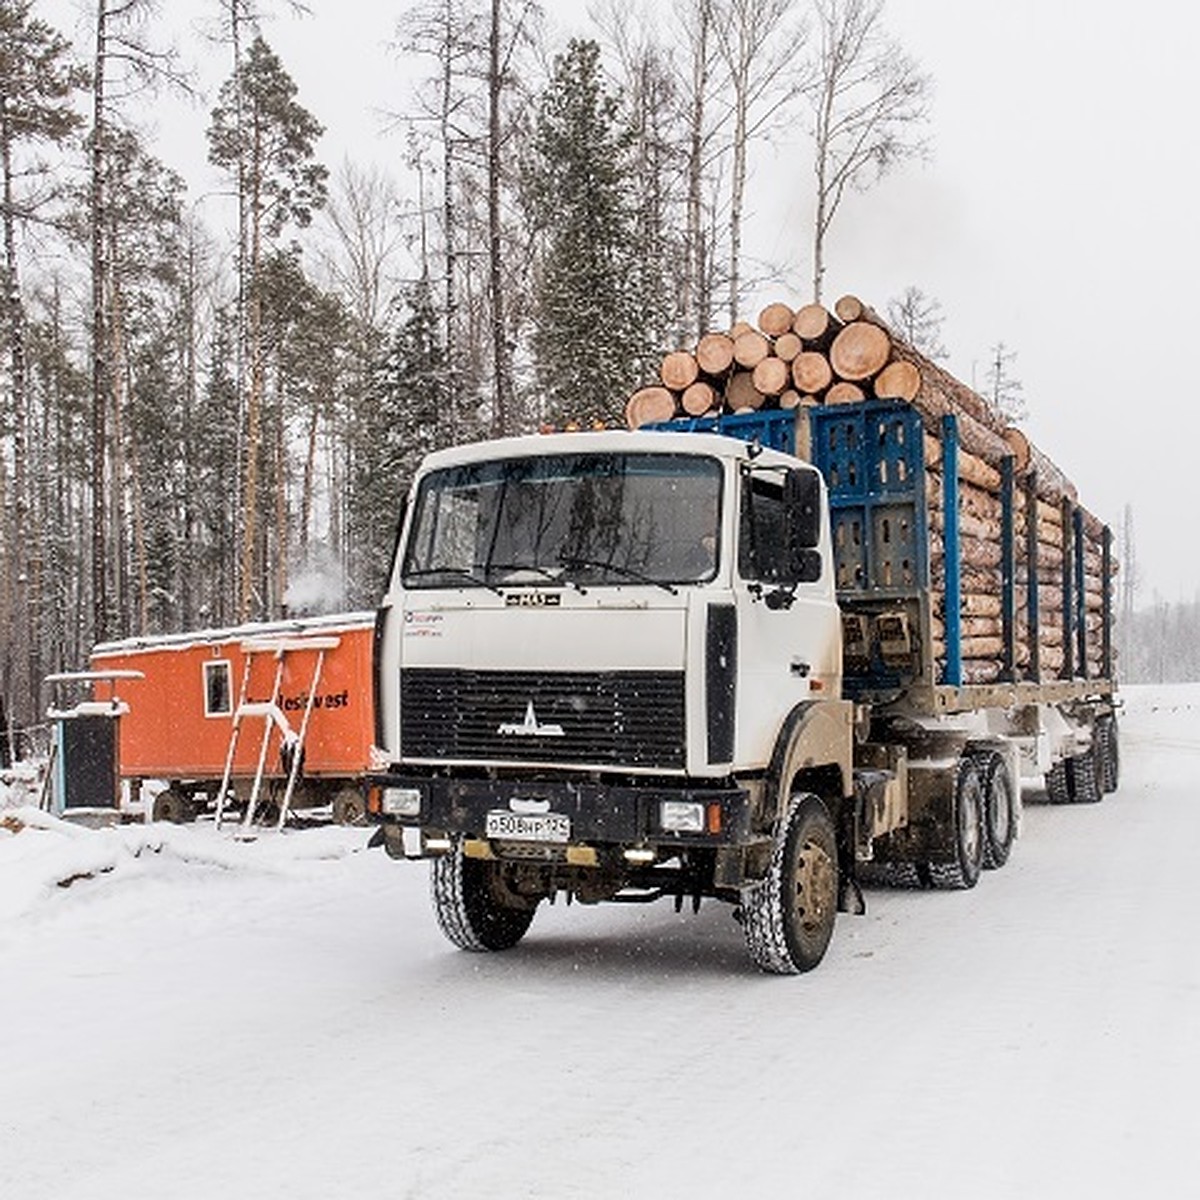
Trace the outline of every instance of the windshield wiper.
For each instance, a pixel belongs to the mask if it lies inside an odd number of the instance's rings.
[[[526,571],[534,573],[556,586],[569,586],[582,594],[587,590],[576,581],[567,577],[561,569],[556,571],[540,564],[520,563],[497,563],[493,562],[489,564],[489,569],[494,572],[521,572]],[[505,581],[507,586],[512,586],[512,581]]]
[[[478,587],[484,587],[503,597],[503,591],[497,586],[468,569],[447,566],[413,569],[405,572],[404,579],[417,578],[424,578],[434,576],[449,576],[466,581]]]
[[[615,563],[580,557],[564,557],[559,560],[565,568],[570,569],[574,567],[589,567],[612,572],[626,578],[658,587],[672,595],[678,595],[678,589],[671,584],[654,578],[647,574]]]

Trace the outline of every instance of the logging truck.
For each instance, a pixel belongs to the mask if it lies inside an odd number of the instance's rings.
[[[432,858],[432,895],[439,926],[462,949],[499,951],[520,941],[540,903],[562,892],[584,902],[717,898],[734,906],[752,960],[770,973],[804,972],[823,958],[838,910],[861,907],[860,874],[882,864],[909,868],[929,886],[964,888],[1007,859],[1018,822],[1021,779],[1044,775],[1052,799],[1090,801],[1116,785],[1118,763],[1110,648],[1099,674],[1023,680],[1015,670],[1016,488],[1007,492],[1003,572],[1001,669],[992,683],[963,682],[965,611],[955,521],[944,519],[934,542],[919,416],[903,406],[878,402],[811,411],[819,469],[746,434],[789,412],[712,419],[721,432],[655,431],[561,434],[488,443],[432,454],[419,474],[376,630],[377,736],[389,766],[369,778],[367,808],[393,858]],[[1062,576],[1068,634],[1086,665],[1088,624],[1072,629],[1074,569]],[[941,439],[942,481],[953,491],[954,431]],[[940,510],[953,515],[959,500],[946,495]]]
[[[431,859],[431,894],[438,925],[454,945],[473,952],[509,949],[522,939],[542,901],[727,903],[741,926],[750,959],[767,973],[803,973],[822,961],[839,911],[864,911],[861,880],[899,877],[931,888],[973,888],[984,869],[1004,867],[1020,825],[1022,781],[1043,782],[1051,802],[1092,802],[1116,787],[1119,771],[1111,612],[1112,538],[1084,509],[1051,488],[1007,445],[993,467],[967,447],[978,423],[965,412],[890,398],[679,415],[678,397],[697,380],[683,378],[657,428],[527,436],[434,452],[415,476],[375,631],[376,736],[380,767],[367,777],[366,806],[376,843],[395,859]]]

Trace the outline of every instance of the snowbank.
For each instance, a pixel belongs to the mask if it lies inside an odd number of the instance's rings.
[[[322,828],[299,831],[259,831],[251,842],[239,839],[235,825],[219,831],[208,825],[130,824],[91,829],[26,806],[0,812],[0,922],[11,920],[50,902],[66,888],[102,880],[109,885],[143,877],[151,860],[158,860],[155,869],[161,874],[164,863],[179,870],[196,869],[279,875],[302,875],[309,863],[342,858],[364,847],[368,835],[361,829]]]

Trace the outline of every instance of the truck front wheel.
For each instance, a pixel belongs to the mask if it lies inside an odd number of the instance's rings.
[[[449,853],[431,862],[431,895],[438,924],[447,939],[460,949],[478,952],[505,950],[515,946],[527,931],[532,921],[537,902],[516,897],[505,887],[500,862],[466,858],[460,841]]]
[[[773,974],[795,974],[808,971],[820,964],[831,938],[837,911],[838,868],[835,826],[824,803],[814,794],[802,794],[794,797],[778,834],[766,878],[743,890],[742,921],[746,945],[751,958],[760,969]]]

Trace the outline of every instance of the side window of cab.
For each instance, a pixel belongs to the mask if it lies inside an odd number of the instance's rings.
[[[748,581],[772,584],[782,581],[786,576],[787,546],[784,491],[782,480],[751,473],[743,478],[738,557],[738,570],[741,577]]]

